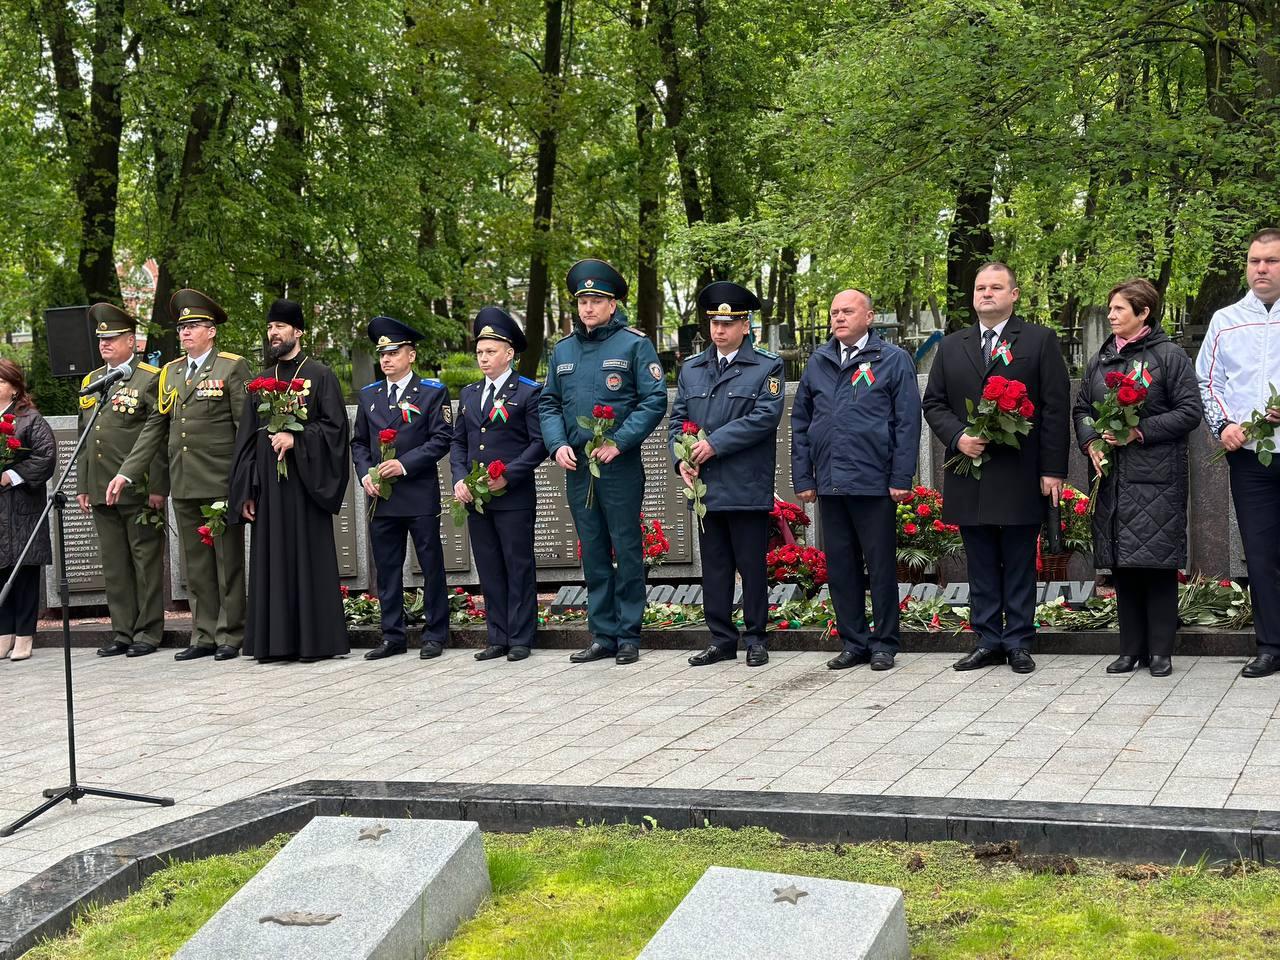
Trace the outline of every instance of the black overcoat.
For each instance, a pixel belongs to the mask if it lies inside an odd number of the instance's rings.
[[[25,481],[17,486],[0,485],[0,569],[13,567],[46,504],[48,495],[46,484],[53,475],[57,460],[55,439],[47,422],[34,408],[15,415],[15,434],[25,451],[10,468]],[[48,565],[53,561],[47,518],[25,560],[24,565]]]

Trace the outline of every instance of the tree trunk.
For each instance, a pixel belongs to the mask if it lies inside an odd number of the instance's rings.
[[[286,208],[286,223],[294,223],[303,206],[307,167],[305,142],[306,132],[301,50],[306,37],[295,37],[289,53],[277,62],[282,104],[277,120],[273,150],[273,163],[276,167],[291,208]],[[275,267],[268,276],[265,287],[274,296],[302,299],[304,240],[297,229],[286,228]]]
[[[975,278],[982,263],[990,259],[993,249],[993,240],[989,229],[990,206],[994,190],[992,179],[989,175],[982,182],[962,184],[957,191],[955,212],[948,237],[947,288],[947,332],[954,332],[973,322],[972,300]]]
[[[661,288],[658,273],[658,256],[661,240],[660,196],[662,169],[662,161],[655,135],[655,110],[653,105],[650,80],[644,70],[647,59],[638,48],[633,54],[635,108],[634,119],[638,152],[637,175],[637,271],[633,322],[657,343],[662,314]],[[640,48],[646,44],[648,25],[643,0],[631,0],[630,21],[634,46]]]

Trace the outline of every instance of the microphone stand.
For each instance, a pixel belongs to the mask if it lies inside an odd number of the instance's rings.
[[[69,604],[69,589],[64,540],[64,512],[67,500],[62,490],[104,405],[104,396],[95,406],[64,469],[14,566],[14,570],[0,592],[0,605],[6,600],[13,588],[18,572],[52,509],[57,511],[56,559],[59,572],[59,595],[62,611],[62,626],[69,771],[68,786],[43,790],[43,796],[48,798],[43,804],[0,829],[0,837],[8,837],[25,825],[67,799],[74,805],[85,795],[153,804],[165,807],[174,806],[174,799],[170,797],[157,797],[83,785],[78,782],[76,764],[73,685]]]

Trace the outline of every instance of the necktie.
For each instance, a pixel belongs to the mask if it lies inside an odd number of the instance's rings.
[[[723,378],[728,366],[728,359],[722,356],[718,360],[718,376]]]
[[[390,405],[394,407],[397,403],[399,391],[399,384],[392,384],[390,389],[389,400]]]
[[[841,353],[841,366],[843,367],[849,363],[852,353],[852,347],[844,346]]]
[[[495,386],[491,381],[488,385],[482,407],[482,419],[488,419],[492,411],[495,392]]]
[[[189,385],[196,375],[198,367],[197,363],[193,360],[189,361],[186,380]]]
[[[995,331],[992,329],[985,329],[982,335],[983,339],[983,357],[984,361],[989,361],[992,355],[993,349],[993,343],[995,336]]]

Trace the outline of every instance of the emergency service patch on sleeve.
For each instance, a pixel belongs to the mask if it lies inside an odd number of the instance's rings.
[[[781,383],[780,378],[772,376],[767,378],[767,384],[768,390],[771,396],[778,396],[781,391]]]
[[[663,373],[661,365],[657,361],[649,364],[648,368],[649,372],[655,381],[661,381],[663,378]]]

